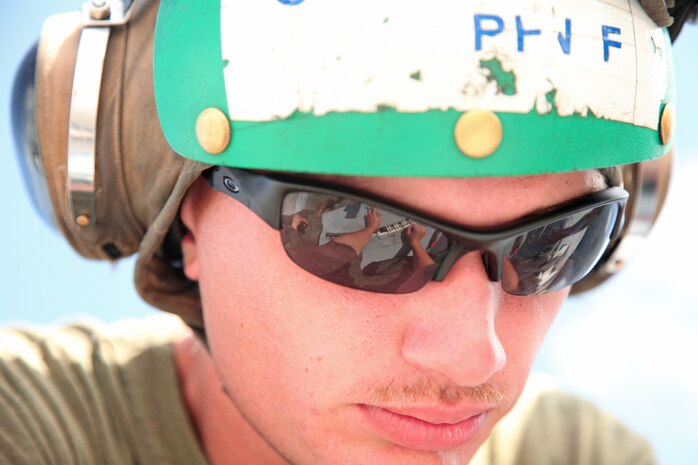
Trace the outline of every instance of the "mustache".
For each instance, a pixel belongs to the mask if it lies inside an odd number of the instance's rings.
[[[502,402],[505,398],[502,388],[488,383],[472,387],[467,386],[447,385],[437,382],[430,378],[422,378],[407,384],[400,383],[394,379],[387,385],[378,388],[374,388],[369,391],[369,396],[376,405],[395,404],[399,405],[428,400],[437,401],[442,403],[453,404],[466,400],[478,404],[493,406]]]

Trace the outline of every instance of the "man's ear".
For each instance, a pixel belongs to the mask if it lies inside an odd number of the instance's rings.
[[[198,266],[196,246],[195,240],[191,232],[187,232],[182,239],[181,245],[183,262],[184,266],[183,270],[186,277],[192,281],[198,281],[199,276],[198,271]]]
[[[203,203],[206,186],[203,178],[199,178],[188,190],[182,202],[180,209],[180,218],[186,230],[181,242],[182,257],[184,265],[184,273],[187,278],[193,281],[198,281],[199,277],[197,246],[196,236],[199,229],[199,224],[198,207]]]

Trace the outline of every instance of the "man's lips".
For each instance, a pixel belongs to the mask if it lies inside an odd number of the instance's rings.
[[[361,404],[358,406],[367,424],[381,437],[401,446],[414,449],[430,451],[436,451],[452,449],[460,446],[472,440],[482,429],[485,423],[489,410],[485,408],[451,410],[438,408],[422,408],[418,407],[393,409]]]

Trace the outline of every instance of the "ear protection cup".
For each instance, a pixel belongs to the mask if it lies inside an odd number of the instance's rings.
[[[167,144],[159,124],[153,91],[153,36],[159,5],[159,1],[137,0],[130,7],[128,21],[123,24],[105,25],[90,18],[89,11],[52,16],[44,24],[35,57],[29,55],[16,80],[14,127],[27,183],[37,206],[79,254],[87,258],[111,261],[137,253],[135,277],[137,291],[148,303],[179,315],[194,325],[202,325],[198,286],[185,278],[181,269],[171,266],[162,245],[177,216],[179,205],[188,188],[208,166],[179,157]],[[94,142],[93,159],[87,158],[94,172],[94,213],[87,222],[80,223],[69,198],[69,136],[75,89],[74,82],[88,82],[92,76],[75,76],[80,70],[78,56],[86,50],[85,59],[91,60],[90,42],[82,40],[90,29],[110,27],[110,35],[99,78],[100,88],[94,111],[96,132]]]
[[[51,200],[48,191],[43,163],[38,146],[35,107],[35,74],[38,45],[34,44],[26,54],[20,65],[15,78],[12,94],[11,113],[15,149],[23,178],[32,202],[42,218],[48,224],[54,226]]]

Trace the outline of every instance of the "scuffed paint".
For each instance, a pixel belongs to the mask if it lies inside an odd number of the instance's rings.
[[[555,103],[555,98],[557,94],[557,89],[553,89],[545,95],[546,100],[550,106],[551,110],[552,113],[557,114],[557,109]]]
[[[550,114],[554,116],[577,116],[587,118],[599,119],[592,109],[588,107],[577,109],[571,114],[566,113],[561,115],[559,111],[557,98],[559,89],[553,88],[543,96],[534,107],[531,112],[531,113],[535,112],[539,114]]]
[[[513,71],[505,71],[500,60],[496,57],[488,60],[480,60],[480,68],[487,72],[485,75],[489,82],[493,82],[497,85],[498,93],[505,95],[512,96],[517,94],[516,81],[516,77]]]
[[[461,112],[483,107],[496,112],[527,114],[533,106],[541,115],[553,109],[544,96],[553,88],[557,89],[556,110],[559,117],[593,113],[599,118],[657,129],[659,108],[668,91],[667,72],[668,40],[637,3],[621,2],[611,10],[604,0],[591,0],[583,5],[577,0],[523,0],[514,3],[477,0],[466,2],[435,0],[437,7],[426,9],[421,5],[400,0],[363,0],[349,3],[336,0],[305,2],[301,8],[284,8],[276,2],[248,0],[221,0],[221,36],[223,57],[232,61],[224,73],[231,120],[264,122],[288,117],[297,110],[318,116],[345,112],[374,113],[384,104],[402,113],[457,110]],[[505,26],[475,30],[476,20],[495,16]],[[603,38],[603,25],[610,27]],[[623,44],[618,48],[609,37]]]
[[[663,41],[659,43],[655,35],[651,35],[651,41],[653,52],[654,54],[660,56],[658,57],[662,57],[664,52],[663,49]]]

